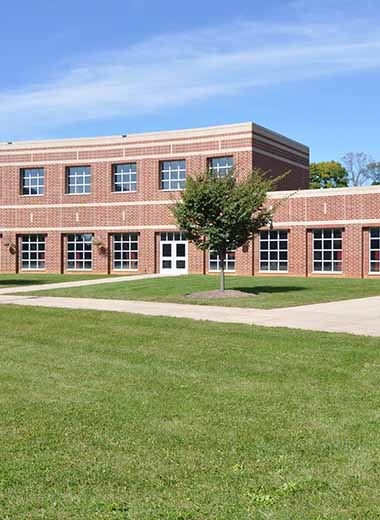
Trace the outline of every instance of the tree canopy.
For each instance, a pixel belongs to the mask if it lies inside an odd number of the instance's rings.
[[[380,162],[378,162],[372,161],[374,162],[369,163],[367,168],[368,172],[368,178],[372,181],[372,185],[380,185]]]
[[[348,152],[342,159],[344,167],[347,171],[348,175],[349,184],[353,186],[361,186],[367,184],[369,180],[370,176],[369,169],[369,165],[374,162],[371,157],[365,153],[361,152]]]
[[[236,175],[232,172],[221,178],[208,171],[188,178],[180,201],[176,203],[173,211],[178,227],[187,233],[188,239],[194,243],[198,248],[204,251],[210,250],[215,251],[219,254],[221,267],[221,290],[224,290],[224,261],[227,252],[238,248],[242,246],[257,233],[259,229],[271,223],[272,217],[272,210],[266,205],[267,193],[275,183],[263,171],[255,170],[248,175],[244,176]]]
[[[348,172],[342,165],[342,164],[336,161],[324,161],[326,162],[312,163],[310,165],[310,188],[315,189],[325,188],[348,187]]]

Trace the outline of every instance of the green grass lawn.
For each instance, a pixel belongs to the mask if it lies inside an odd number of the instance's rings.
[[[237,520],[258,519],[293,520],[374,519],[380,517],[379,485],[380,473],[380,343],[378,339],[351,336],[135,316],[115,313],[8,307],[2,306],[0,312],[0,407],[0,511],[2,520],[97,520]]]
[[[59,283],[69,281],[75,281],[92,279],[97,278],[106,278],[108,275],[74,274],[67,274],[63,275],[59,274],[34,274],[0,274],[0,288],[13,287],[17,287],[25,285],[38,285],[50,283]]]
[[[133,299],[137,300],[200,304],[263,308],[263,309],[283,307],[380,295],[380,280],[369,280],[333,278],[255,277],[249,276],[230,276],[226,278],[226,289],[238,289],[251,294],[251,298],[244,298],[201,300],[186,299],[185,295],[194,292],[211,290],[218,287],[219,277],[215,276],[188,275],[188,276],[160,278],[121,283],[99,285],[91,287],[69,288],[35,293],[41,295],[120,299]]]

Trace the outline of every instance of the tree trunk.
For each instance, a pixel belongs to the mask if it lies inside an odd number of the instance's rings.
[[[224,253],[220,253],[220,291],[223,292],[225,291],[225,270],[224,266],[225,262],[225,253],[223,252]]]

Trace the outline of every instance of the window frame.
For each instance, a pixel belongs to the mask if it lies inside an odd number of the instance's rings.
[[[343,228],[315,228],[311,230],[312,232],[312,274],[320,274],[325,275],[338,274],[343,274]],[[322,245],[321,249],[316,250],[321,252],[321,259],[315,259],[315,241],[321,241]],[[331,249],[325,248],[324,243],[327,240],[331,240],[332,245]],[[324,260],[324,253],[331,251],[331,260]],[[340,249],[334,247],[334,240],[340,240],[341,244]],[[332,265],[332,270],[325,270],[324,264],[330,262]],[[318,262],[322,264],[322,270],[315,270],[315,263]],[[334,253],[340,251],[341,255],[339,260],[334,260]],[[334,270],[334,264],[339,262],[340,266],[340,270]],[[331,232],[331,237],[325,237],[325,231]],[[321,238],[315,238],[315,233],[321,232]],[[334,234],[336,231],[340,231],[340,237],[335,237]]]
[[[20,195],[24,197],[37,197],[44,196],[45,194],[45,168],[43,167],[32,167],[30,168],[20,168]],[[38,179],[42,178],[43,182],[42,182],[42,193],[38,193],[34,194],[29,192],[30,193],[24,193],[25,186],[24,183],[24,175],[26,171],[42,171],[42,177],[38,175],[37,179]],[[41,186],[40,184],[37,184],[37,188],[40,188]],[[29,184],[29,191],[32,187],[31,184],[30,186]]]
[[[220,273],[220,269],[221,261],[219,255],[216,251],[210,250],[208,252],[208,272],[216,273]],[[224,261],[225,267],[223,272],[229,273],[236,272],[236,250],[231,250],[226,253],[226,257]],[[217,266],[215,269],[211,268],[211,263],[215,261]],[[234,268],[229,270],[229,264],[232,264],[233,262]],[[211,259],[211,255],[215,255],[215,258]],[[233,257],[229,256],[233,254]]]
[[[79,196],[84,195],[90,195],[92,192],[92,175],[91,166],[89,165],[80,165],[78,166],[66,166],[65,171],[65,194],[68,195],[75,195]],[[90,181],[89,184],[89,190],[87,193],[86,191],[82,192],[74,191],[76,192],[70,192],[69,189],[70,184],[69,182],[70,174],[70,170],[74,169],[78,169],[81,168],[88,168],[89,172],[89,174],[87,175],[83,175],[77,174],[76,177],[81,176],[85,177],[89,177]],[[84,183],[80,184],[75,183],[74,186],[87,186],[88,184]]]
[[[94,264],[94,247],[93,240],[94,236],[90,233],[67,233],[66,236],[66,259],[65,263],[66,271],[92,271]],[[70,241],[68,237],[85,237],[83,236],[91,237],[91,250],[90,248],[91,255],[91,259],[87,260],[83,255],[83,258],[79,260],[75,258],[76,254],[83,252],[83,254],[87,252],[84,245],[90,241],[83,241],[83,251],[77,249],[77,243],[81,243],[78,241]],[[74,242],[74,246],[73,250],[69,249],[69,244]],[[69,258],[69,253],[74,253],[74,257],[71,261]],[[91,267],[84,267],[86,261],[91,263]],[[69,261],[74,262],[74,267],[69,267]],[[77,262],[83,263],[83,267],[77,267]]]
[[[218,178],[223,177],[224,177],[230,173],[232,173],[234,168],[234,156],[232,155],[225,155],[227,156],[222,156],[208,157],[207,160],[207,166],[208,172]],[[215,167],[211,166],[211,162],[215,160],[220,160],[223,159],[229,159],[232,161],[232,165],[230,166],[217,167],[217,172],[214,171]],[[218,174],[219,170],[222,169],[226,172],[222,175]]]
[[[20,237],[20,245],[19,266],[21,271],[46,271],[46,234],[37,233],[21,234]],[[37,255],[37,257],[34,261],[38,264],[39,262],[43,262],[43,267],[30,267],[31,260],[31,255],[35,252]],[[30,247],[29,246],[28,250],[24,250],[24,244],[32,245],[30,244],[36,244],[36,248],[34,252]],[[29,262],[29,267],[24,267],[23,262]],[[43,259],[40,261],[38,257],[43,252]],[[28,253],[28,259],[24,260],[23,255]],[[32,241],[30,237],[36,237],[36,240]],[[25,238],[29,238],[28,242],[24,242]],[[44,246],[41,249],[41,244]]]
[[[131,162],[117,163],[112,164],[112,193],[118,194],[123,193],[137,193],[137,161],[129,161]],[[135,176],[135,181],[126,181],[116,182],[116,175],[121,175],[123,178],[125,174],[126,175],[131,176],[133,173]],[[122,166],[126,166],[129,165],[135,165],[135,171],[123,172],[116,172],[116,168]],[[116,184],[120,184],[122,187],[125,183],[130,185],[134,184],[136,189],[124,190],[116,190]]]
[[[140,237],[138,232],[129,232],[127,233],[113,233],[111,238],[112,242],[112,260],[111,258],[112,266],[112,270],[117,272],[124,271],[131,271],[135,272],[139,270],[139,241]],[[125,253],[131,255],[131,253],[136,252],[137,257],[135,260],[130,258],[125,261],[122,257],[120,260],[116,260],[115,255],[116,252],[120,252],[122,256]],[[138,245],[136,250],[129,248],[129,250],[123,250],[123,244],[128,244],[130,247],[132,243],[136,243]],[[137,263],[137,267],[123,267],[124,262],[127,262],[131,265],[134,261]],[[115,243],[121,244],[120,251],[115,249]],[[120,262],[122,265],[122,267],[115,267],[115,262]],[[128,241],[121,239],[126,236],[130,237]],[[137,238],[133,241],[131,238],[133,234]],[[115,238],[120,236],[120,240],[116,242]]]
[[[370,228],[369,227],[368,240],[368,248],[369,252],[368,263],[368,274],[372,276],[379,276],[380,274],[380,247],[378,248],[372,248],[371,244],[372,240],[378,240],[380,243],[380,227],[376,227],[374,226]],[[372,260],[371,255],[372,252],[379,252],[379,260]],[[377,271],[372,271],[371,266],[371,265],[375,263],[379,264],[379,270]],[[372,231],[375,231],[373,230],[377,230],[378,234],[378,236],[372,236]]]
[[[259,273],[287,274],[289,271],[289,229],[271,229],[269,230],[263,230],[259,232]],[[270,257],[271,252],[277,252],[277,259],[273,261]],[[286,252],[286,260],[280,259],[280,252]],[[276,262],[278,269],[270,269],[272,262]],[[268,249],[263,249],[262,242],[268,242]],[[268,259],[262,259],[262,253],[268,253]],[[268,269],[262,269],[262,263],[268,263]],[[286,263],[286,269],[280,269],[280,263]],[[277,243],[277,248],[272,250],[271,247],[271,243]],[[280,243],[286,243],[286,249],[281,249]],[[277,233],[277,238],[271,238],[271,233]],[[280,233],[286,233],[286,238],[280,238]],[[262,238],[264,233],[267,233],[267,241]]]
[[[171,159],[165,160],[159,160],[159,190],[164,192],[175,191],[182,191],[185,189],[185,185],[187,176],[187,164],[186,159]],[[177,168],[177,170],[172,170],[170,167],[169,170],[163,170],[164,163],[181,163],[184,162],[184,168]],[[179,183],[183,181],[183,186],[181,189],[180,187],[174,188],[170,186],[175,182]],[[170,177],[172,171],[178,171],[178,176],[175,180]],[[163,173],[169,173],[169,179],[163,179]],[[169,188],[163,188],[163,182],[169,182]],[[184,171],[184,177],[182,180],[179,176],[181,171]]]

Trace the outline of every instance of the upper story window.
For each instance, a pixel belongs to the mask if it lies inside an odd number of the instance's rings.
[[[186,163],[185,159],[180,161],[164,161],[160,162],[160,186],[161,190],[182,190],[185,188],[186,172]]]
[[[380,274],[380,228],[370,228],[370,239],[369,243],[370,249],[370,273]]]
[[[232,172],[233,168],[233,157],[218,157],[214,158],[209,158],[208,163],[209,172],[218,177],[222,177]]]
[[[44,168],[29,168],[27,169],[21,169],[21,194],[31,196],[40,195],[44,194]]]
[[[117,164],[113,166],[113,190],[116,192],[135,192],[137,188],[137,182],[136,163],[127,163],[125,164]]]
[[[287,272],[288,268],[288,230],[272,230],[270,231],[264,231],[260,232],[260,271],[275,272]]]
[[[342,229],[317,229],[313,231],[313,271],[316,272],[328,273],[333,272],[342,272]]]
[[[66,170],[66,186],[68,194],[89,194],[91,191],[91,170],[89,166],[76,166],[74,167],[68,167]]]

